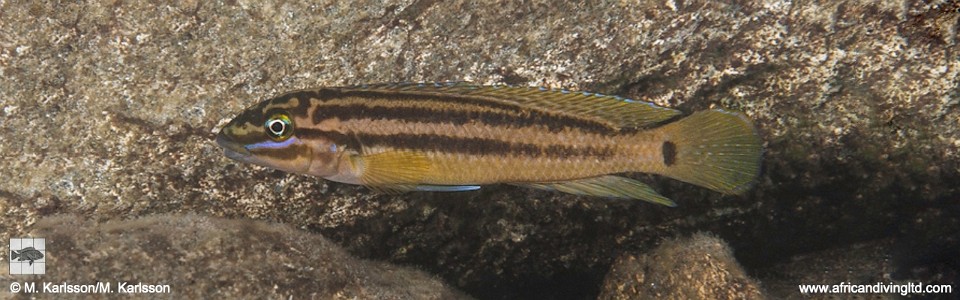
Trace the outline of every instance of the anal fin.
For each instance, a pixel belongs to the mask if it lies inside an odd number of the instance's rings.
[[[672,207],[677,206],[673,201],[659,194],[649,186],[641,182],[624,177],[609,175],[595,177],[569,181],[540,183],[512,183],[515,185],[545,190],[558,191],[572,194],[605,197],[624,198],[637,199]]]

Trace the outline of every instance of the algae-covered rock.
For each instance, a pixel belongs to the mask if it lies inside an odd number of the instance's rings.
[[[251,220],[231,220],[193,215],[159,215],[124,221],[110,221],[100,224],[71,216],[58,216],[43,218],[28,232],[32,236],[45,238],[48,256],[45,275],[27,277],[2,274],[5,288],[12,282],[36,282],[38,289],[45,283],[93,284],[97,282],[109,282],[111,291],[120,292],[120,283],[169,286],[170,293],[158,295],[164,298],[201,299],[217,298],[296,299],[469,299],[465,295],[447,286],[434,277],[416,269],[354,258],[334,243],[320,236],[284,225]]]
[[[725,242],[711,235],[699,233],[691,237],[666,241],[655,249],[643,254],[622,254],[613,264],[604,281],[599,299],[765,299],[757,281],[749,277],[733,256],[732,252]]]

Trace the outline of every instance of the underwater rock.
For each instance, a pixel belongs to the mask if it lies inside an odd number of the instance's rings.
[[[354,258],[334,243],[319,235],[298,230],[286,225],[250,220],[231,220],[193,215],[155,215],[127,221],[110,221],[100,224],[71,216],[57,216],[42,218],[28,234],[45,238],[48,256],[46,274],[36,279],[38,288],[45,282],[68,282],[72,284],[92,284],[100,281],[111,282],[113,291],[117,291],[119,283],[154,285],[169,285],[173,298],[196,299],[213,298],[306,299],[471,299],[447,286],[431,275],[412,268]],[[24,277],[10,276],[9,280],[24,281]]]
[[[891,277],[896,270],[896,264],[891,259],[894,239],[885,239],[848,245],[838,248],[809,253],[793,257],[790,261],[779,263],[761,271],[764,275],[760,278],[769,296],[774,299],[798,298],[798,284],[826,284],[835,285],[841,283],[871,285],[880,282],[884,283],[895,282]],[[875,299],[902,299],[898,293],[872,294]],[[941,280],[927,281],[928,284],[936,284],[944,282]],[[895,283],[903,283],[899,279]]]
[[[699,233],[690,237],[664,241],[660,246],[647,253],[639,254],[628,253],[618,257],[605,278],[599,299],[765,299],[758,282],[748,276],[736,260],[729,246],[722,240],[709,234]]]
[[[240,0],[163,3],[0,1],[0,148],[0,240],[24,234],[40,217],[69,212],[100,220],[181,213],[275,221],[322,234],[356,256],[420,267],[479,298],[594,298],[608,269],[623,248],[639,255],[664,239],[699,231],[713,232],[729,243],[746,269],[765,268],[794,256],[876,239],[905,237],[923,258],[904,262],[926,279],[946,278],[936,264],[955,266],[959,232],[936,227],[960,198],[960,64],[957,49],[957,1],[596,1],[389,1],[264,2]],[[283,92],[320,86],[381,82],[451,80],[547,86],[616,94],[692,112],[716,106],[746,112],[766,142],[764,170],[756,188],[743,197],[727,197],[685,184],[650,176],[635,176],[677,202],[678,208],[657,207],[638,202],[572,196],[507,186],[485,187],[477,192],[387,194],[232,162],[213,143],[215,131],[244,107]]]

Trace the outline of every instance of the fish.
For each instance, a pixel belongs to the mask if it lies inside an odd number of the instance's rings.
[[[223,126],[215,140],[229,159],[293,173],[311,175],[337,182],[360,185],[387,192],[424,191],[452,192],[476,190],[485,185],[502,183],[579,195],[642,200],[668,206],[677,205],[645,183],[623,176],[633,172],[661,175],[729,195],[740,195],[750,189],[758,176],[762,153],[762,142],[752,123],[743,113],[718,109],[700,111],[684,116],[680,111],[618,96],[532,87],[475,85],[467,82],[379,84],[320,88],[292,91],[252,105]]]
[[[11,261],[15,260],[22,261],[26,260],[30,262],[27,264],[32,266],[35,260],[39,260],[44,257],[43,253],[33,247],[27,247],[18,251],[14,250],[11,250]]]

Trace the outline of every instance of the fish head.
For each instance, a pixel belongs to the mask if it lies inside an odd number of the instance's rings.
[[[331,140],[314,134],[307,128],[298,128],[298,124],[310,124],[305,105],[301,105],[300,101],[309,101],[308,99],[288,98],[278,97],[278,98],[262,102],[243,111],[222,128],[216,138],[216,142],[223,150],[226,157],[243,162],[294,173],[315,175],[323,177],[335,174],[337,170],[338,146]]]

